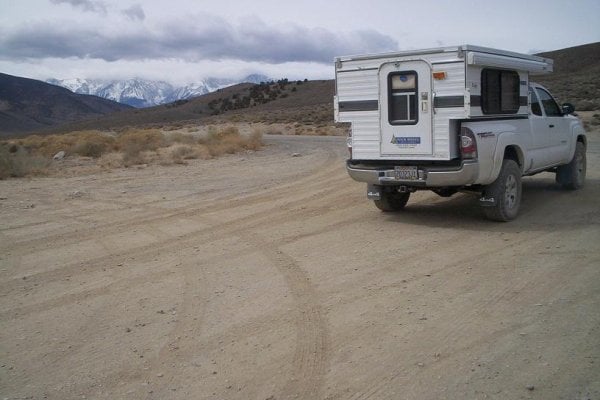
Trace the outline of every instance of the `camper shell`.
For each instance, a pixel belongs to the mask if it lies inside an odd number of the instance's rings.
[[[552,72],[553,64],[552,60],[536,56],[470,45],[371,55],[342,57],[335,58],[336,90],[334,105],[335,121],[352,123],[352,158],[366,160],[416,160],[449,161],[459,157],[458,132],[460,121],[476,119],[499,119],[528,117],[528,88],[530,75]],[[511,89],[517,92],[502,93],[500,98],[482,100],[482,86],[486,90],[493,79],[513,80],[515,71],[518,75],[518,87]],[[392,109],[397,105],[406,105],[406,112],[396,112]],[[502,77],[504,71],[510,76]],[[482,82],[482,76],[489,79]],[[483,70],[490,72],[482,75]]]
[[[428,189],[446,198],[459,190],[481,193],[480,203],[492,211],[485,212],[493,219],[508,220],[516,216],[520,200],[521,176],[546,171],[556,172],[557,182],[570,189],[582,187],[585,176],[585,150],[587,142],[583,128],[570,103],[559,106],[547,89],[530,81],[531,76],[553,72],[553,61],[547,58],[471,45],[456,46],[370,55],[335,57],[336,92],[334,98],[334,121],[352,124],[347,142],[350,153],[346,170],[354,180],[367,183],[367,194],[383,212],[402,209],[412,191]]]

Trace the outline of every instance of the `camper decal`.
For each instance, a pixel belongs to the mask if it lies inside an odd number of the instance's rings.
[[[395,144],[403,148],[413,148],[420,144],[421,144],[421,138],[419,137],[398,137],[394,135],[393,134],[391,141],[392,144]]]

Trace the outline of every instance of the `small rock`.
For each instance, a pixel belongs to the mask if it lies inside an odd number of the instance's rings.
[[[64,159],[66,154],[65,151],[60,151],[53,156],[53,160],[60,160]]]
[[[534,385],[527,385],[526,388],[527,390],[532,391],[535,389]]]
[[[424,367],[424,363],[420,362],[416,364],[418,365],[416,366],[420,367]]]
[[[126,333],[127,331],[128,333],[132,331],[131,330],[128,326],[126,329]]]
[[[292,153],[292,157],[299,157],[302,155],[299,153]]]
[[[162,373],[160,373],[155,376],[159,377],[163,377],[165,375]]]
[[[83,196],[85,194],[82,191],[76,190],[72,192],[67,195],[71,198],[79,198]]]

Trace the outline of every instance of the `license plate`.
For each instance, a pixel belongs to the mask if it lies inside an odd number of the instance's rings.
[[[418,170],[416,166],[399,166],[395,167],[395,175],[396,179],[401,180],[418,180]]]

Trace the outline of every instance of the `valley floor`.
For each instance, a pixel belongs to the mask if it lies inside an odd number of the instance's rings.
[[[600,134],[589,135],[587,187],[577,192],[560,191],[549,173],[524,179],[522,214],[510,224],[485,221],[473,197],[461,193],[447,200],[427,191],[413,194],[404,213],[382,214],[366,198],[364,185],[352,181],[344,171],[345,138],[314,136],[265,136],[267,146],[259,152],[207,160],[193,160],[186,166],[119,169],[84,175],[0,181],[0,398],[57,399],[539,399],[600,399],[600,154]]]

